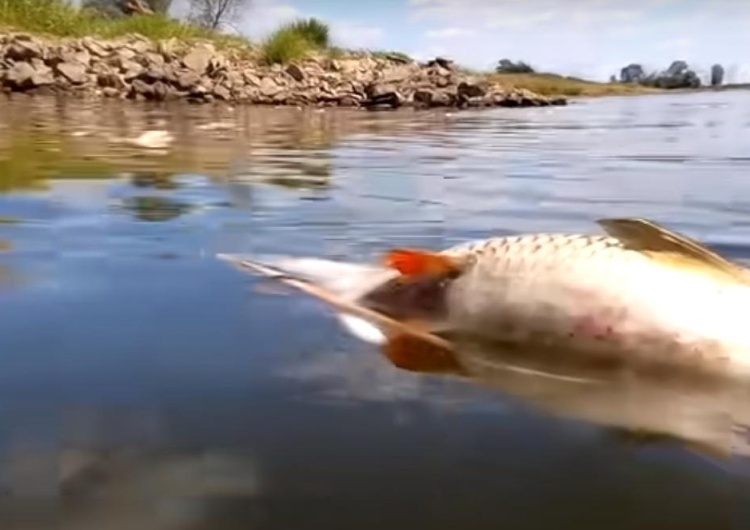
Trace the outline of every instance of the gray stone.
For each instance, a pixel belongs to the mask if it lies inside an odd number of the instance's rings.
[[[33,40],[26,41],[24,40],[15,40],[5,51],[5,57],[6,57],[15,61],[28,61],[34,58],[44,58],[44,51],[41,45],[37,42]]]
[[[185,89],[189,89],[194,86],[197,85],[201,78],[201,76],[192,70],[183,70],[177,73],[177,85],[181,88]]]
[[[231,91],[226,87],[220,84],[215,86],[213,90],[213,95],[222,100],[227,101],[231,100]]]
[[[27,62],[19,62],[12,66],[5,74],[5,84],[15,90],[26,90],[34,87],[35,85],[32,80],[37,71]]]
[[[287,67],[286,72],[289,76],[293,78],[295,81],[300,82],[304,81],[306,77],[305,73],[297,64],[292,64]]]
[[[86,67],[79,63],[59,63],[56,68],[58,73],[74,85],[79,85],[87,82]]]
[[[121,69],[123,76],[125,80],[129,81],[141,75],[145,68],[138,63],[134,61],[127,61],[122,64]]]
[[[31,79],[33,84],[36,86],[42,86],[51,85],[55,82],[53,70],[44,63],[40,61],[40,64],[33,65],[35,72]]]
[[[94,57],[105,57],[109,55],[109,51],[107,47],[102,43],[90,37],[86,37],[82,40],[82,44]]]
[[[272,97],[278,94],[283,89],[270,77],[265,77],[261,80],[260,87],[260,94],[267,97]]]
[[[457,88],[457,93],[459,97],[474,98],[480,98],[484,96],[486,92],[480,85],[470,81],[462,81]]]
[[[195,48],[182,59],[182,62],[184,66],[200,75],[205,74],[207,70],[214,53],[213,47],[203,46]]]

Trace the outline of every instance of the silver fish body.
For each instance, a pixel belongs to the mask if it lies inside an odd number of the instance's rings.
[[[530,235],[473,241],[445,250],[442,254],[468,260],[469,264],[461,276],[447,284],[445,293],[447,313],[442,327],[492,339],[549,342],[570,348],[649,356],[670,356],[678,361],[694,362],[699,361],[731,363],[733,368],[750,371],[750,323],[746,317],[750,308],[750,287],[691,267],[680,267],[627,248],[617,238],[596,235],[534,234]]]
[[[268,276],[291,274],[301,289],[337,307],[340,319],[353,333],[372,342],[388,340],[389,333],[411,333],[444,345],[443,336],[460,334],[476,338],[551,346],[635,361],[681,364],[750,375],[750,270],[722,258],[696,242],[643,219],[610,219],[598,221],[608,234],[534,234],[469,241],[438,252],[442,256],[461,264],[459,274],[445,277],[429,275],[403,283],[398,271],[379,265],[336,262],[317,258],[282,258],[269,262],[275,269],[269,269],[241,256],[223,255],[225,259]],[[413,332],[401,324],[419,323]]]

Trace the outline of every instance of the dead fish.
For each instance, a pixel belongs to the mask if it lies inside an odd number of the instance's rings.
[[[306,257],[257,258],[222,254],[220,258],[294,286],[335,306],[342,323],[360,339],[379,344],[404,342],[402,338],[418,339],[442,348],[451,349],[450,334],[507,342],[536,343],[642,362],[676,363],[750,376],[750,334],[745,314],[750,306],[750,270],[709,250],[704,245],[643,218],[599,219],[604,234],[539,233],[468,241],[441,251],[417,249],[394,249],[378,264],[361,264]]]

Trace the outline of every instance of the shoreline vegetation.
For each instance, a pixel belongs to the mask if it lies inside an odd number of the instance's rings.
[[[454,107],[515,107],[567,105],[568,98],[653,93],[665,90],[636,83],[603,83],[546,73],[505,71],[487,72],[469,71],[440,56],[421,63],[400,52],[345,50],[331,42],[327,24],[315,19],[299,20],[282,26],[260,42],[254,43],[245,38],[140,8],[145,0],[131,0],[126,4],[142,10],[125,16],[107,17],[95,10],[77,7],[63,0],[0,0],[0,90],[11,95],[17,93],[161,101],[184,100],[195,103],[219,101],[265,105],[325,106],[377,109]]]

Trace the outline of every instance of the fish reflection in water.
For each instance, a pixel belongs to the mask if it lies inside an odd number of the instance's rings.
[[[509,342],[472,338],[459,333],[442,333],[438,340],[426,340],[417,332],[393,335],[379,345],[380,353],[396,368],[434,377],[456,377],[472,384],[494,389],[531,404],[538,410],[573,420],[584,421],[605,427],[619,439],[642,444],[675,442],[709,457],[725,460],[734,456],[750,456],[750,411],[741,404],[750,401],[750,387],[746,377],[740,377],[730,371],[718,370],[710,363],[705,366],[663,361],[647,352],[629,357],[604,355],[600,351],[580,350],[547,342]],[[345,302],[326,290],[257,263],[252,264],[226,256],[227,260],[243,268],[247,268],[320,299],[340,311],[339,318],[345,317],[348,309],[365,318],[377,318],[379,313]],[[359,337],[355,327],[348,330]]]
[[[750,456],[750,410],[741,403],[750,403],[750,387],[739,381],[713,374],[655,366],[636,366],[545,346],[513,345],[453,339],[454,349],[448,350],[415,341],[411,344],[394,347],[389,343],[380,350],[391,364],[400,369],[446,377],[455,376],[473,384],[489,387],[525,401],[542,411],[570,419],[590,422],[608,428],[622,439],[639,443],[674,442],[713,457]]]
[[[743,403],[750,403],[750,386],[746,378],[708,368],[668,362],[662,363],[652,355],[640,355],[628,358],[564,349],[555,345],[530,343],[505,343],[443,334],[449,347],[412,336],[396,336],[381,344],[379,352],[391,368],[433,378],[455,378],[476,387],[500,391],[504,395],[518,399],[545,413],[576,421],[583,421],[603,427],[618,440],[634,444],[676,443],[721,465],[733,456],[750,457],[750,409]],[[369,399],[384,391],[387,384],[375,389],[358,381],[343,381],[347,398],[359,395]],[[327,372],[321,367],[309,366],[305,369],[293,371],[293,376],[309,380]],[[336,306],[336,298],[328,299],[324,292],[313,288],[308,293]],[[303,282],[297,283],[291,278],[282,278],[282,283],[305,291],[309,286]],[[339,368],[335,370],[339,378],[364,371]],[[366,370],[381,371],[369,362],[358,356],[358,362],[367,364]],[[432,395],[418,395],[420,399],[432,399]]]

